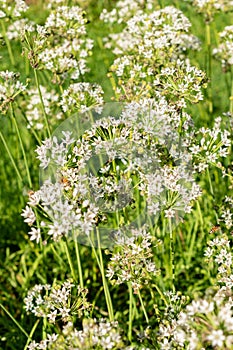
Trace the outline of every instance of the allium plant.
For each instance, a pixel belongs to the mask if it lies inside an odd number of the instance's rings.
[[[27,11],[29,7],[28,6],[24,0],[17,0],[13,1],[9,0],[1,0],[0,3],[0,18],[8,18],[21,17],[22,14]]]
[[[24,50],[33,68],[50,70],[53,74],[53,81],[60,84],[69,78],[76,80],[83,76],[88,70],[86,61],[91,51],[93,44],[92,40],[88,38],[87,39],[85,25],[87,21],[81,8],[77,6],[67,7],[69,6],[58,6],[56,9],[52,10],[46,20],[44,25],[37,25],[34,32],[25,27],[22,33],[22,38],[24,42]]]
[[[206,290],[204,297],[195,299],[181,310],[173,319],[168,322],[164,319],[161,323],[159,331],[158,341],[161,349],[171,349],[179,347],[191,350],[198,349],[203,349],[203,346],[213,349],[231,349],[233,345],[233,335],[232,288],[233,284],[232,271],[232,252],[230,246],[230,242],[225,234],[218,235],[208,242],[208,246],[205,251],[206,261],[210,267],[210,271],[212,274],[217,266],[217,285]]]
[[[121,1],[117,1],[115,8],[111,11],[107,11],[107,9],[103,9],[102,14],[101,12],[100,19],[102,20],[106,23],[111,23],[111,24],[115,23],[119,24],[123,23],[135,15],[143,9],[144,11],[147,10],[150,12],[154,7],[154,2],[151,0],[119,0]]]
[[[0,109],[1,113],[5,114],[7,111],[10,105],[11,104],[16,100],[17,96],[21,94],[22,93],[26,93],[26,90],[27,84],[20,82],[19,79],[20,74],[18,73],[7,71],[1,71],[0,74]]]
[[[193,6],[195,6],[200,13],[204,16],[206,21],[209,22],[213,20],[215,14],[221,11],[223,12],[227,11],[232,10],[233,6],[233,1],[229,0],[191,0]]]
[[[101,86],[88,80],[89,58],[95,51],[87,30],[87,18],[99,17],[100,2],[85,1],[87,15],[81,7],[82,1],[49,0],[42,3],[46,19],[40,18],[34,23],[26,1],[0,1],[0,15],[2,23],[2,37],[13,66],[20,70],[23,62],[16,61],[12,48],[23,46],[25,66],[26,83],[21,82],[17,73],[6,71],[0,72],[0,110],[7,115],[20,146],[12,155],[1,129],[0,136],[21,184],[27,183],[28,201],[21,214],[29,229],[28,235],[29,241],[18,266],[22,265],[23,273],[19,273],[11,283],[17,284],[25,280],[24,291],[38,276],[43,283],[54,278],[52,284],[37,284],[30,288],[24,301],[27,314],[33,313],[32,319],[38,318],[30,332],[23,332],[27,337],[26,349],[123,349],[127,350],[178,349],[231,349],[233,345],[232,285],[233,281],[231,239],[221,233],[221,226],[231,231],[233,224],[233,199],[229,193],[215,217],[218,225],[210,231],[217,236],[208,242],[204,254],[204,267],[196,267],[196,255],[206,240],[204,225],[214,215],[208,206],[215,193],[209,170],[213,166],[217,173],[230,180],[226,191],[232,189],[233,181],[230,155],[233,102],[225,124],[225,117],[216,117],[208,126],[197,129],[195,116],[192,105],[206,99],[203,90],[211,76],[211,60],[212,48],[210,26],[215,14],[232,8],[232,1],[196,0],[191,3],[204,15],[206,27],[207,74],[192,63],[188,52],[200,49],[200,40],[190,33],[191,23],[184,13],[172,6],[162,8],[162,1],[127,0],[117,1],[113,10],[102,10],[98,24],[108,28],[109,37],[101,38],[102,32],[95,33],[96,28],[90,29],[90,37],[99,36],[96,40],[101,48],[103,38],[104,49],[112,51],[112,60],[108,57],[102,61],[98,74],[91,72],[92,77],[99,76],[103,70],[109,71],[108,77],[114,88],[114,96],[106,96],[125,103],[104,104],[105,96]],[[31,177],[27,158],[30,154],[30,141],[21,139],[23,132],[33,133],[38,144],[36,152],[41,167],[39,190],[34,190],[35,184]],[[232,27],[228,25],[220,35],[220,43],[214,54],[227,71],[231,66]],[[50,272],[40,273],[39,268],[47,260],[51,264],[53,272],[59,271],[60,276],[71,275],[73,280],[57,282]],[[202,179],[209,180],[210,188],[200,200]],[[30,253],[36,259],[31,270],[26,266]],[[193,282],[193,275],[201,272],[206,279]],[[18,152],[21,156],[19,170],[14,159]],[[27,129],[20,131],[22,116],[26,121]],[[21,173],[22,163],[25,167],[27,179]],[[88,287],[92,300],[87,299],[87,290],[84,286]],[[55,131],[58,121],[67,118]],[[7,260],[15,259],[6,251]],[[183,292],[175,290],[181,283]],[[182,228],[174,230],[182,220]],[[0,304],[8,316],[10,312]],[[182,279],[190,276],[191,282]],[[204,292],[208,283],[211,287]]]
[[[31,350],[37,349],[60,350],[66,349],[68,350],[72,349],[83,350],[90,350],[94,349],[105,350],[113,349],[114,350],[123,348],[124,344],[121,338],[119,327],[117,321],[113,322],[109,322],[109,321],[103,318],[99,320],[95,319],[85,319],[83,322],[83,329],[81,330],[75,328],[73,323],[69,322],[62,327],[61,333],[53,333],[52,335],[48,334],[46,338],[39,343],[34,342],[36,341],[31,342],[27,349]]]
[[[214,48],[213,50],[213,54],[215,58],[221,62],[223,72],[225,73],[230,72],[231,85],[229,90],[230,108],[230,112],[232,116],[233,114],[233,62],[233,27],[232,25],[230,26],[226,26],[223,31],[219,33],[219,38],[218,47]]]
[[[50,323],[55,324],[58,320],[62,320],[63,323],[66,323],[75,319],[75,317],[81,318],[83,316],[88,316],[89,312],[91,309],[91,305],[87,302],[86,295],[88,291],[83,289],[79,286],[76,287],[71,281],[67,280],[61,284],[56,284],[52,286],[48,284],[44,285],[36,285],[28,292],[27,296],[24,301],[26,311],[33,313],[36,317],[40,317],[47,318]],[[75,289],[75,295],[73,292]]]
[[[56,136],[43,142],[43,145],[37,148],[38,157],[47,177],[39,190],[31,195],[28,205],[35,213],[44,239],[52,238],[55,242],[64,236],[69,236],[72,229],[78,229],[88,237],[93,229],[97,227],[108,237],[109,232],[131,222],[137,223],[138,214],[146,221],[147,215],[153,215],[156,219],[160,212],[164,212],[166,217],[173,218],[180,212],[190,212],[191,208],[190,203],[200,195],[200,190],[194,181],[192,172],[189,168],[190,157],[180,145],[180,137],[178,131],[182,123],[182,129],[188,128],[189,118],[180,120],[181,117],[174,107],[170,107],[164,99],[159,102],[146,100],[142,104],[132,103],[123,107],[122,113],[117,119],[110,116],[102,118],[96,114],[97,120],[91,124],[90,129],[83,132],[77,139],[69,132],[63,132],[60,141]],[[130,207],[137,196],[141,197],[143,206],[134,210]],[[31,216],[30,210],[23,213],[26,223]],[[86,122],[90,116],[88,111],[83,117]]]
[[[222,67],[224,71],[226,71],[230,70],[232,65],[233,65],[233,26],[226,26],[223,31],[219,33],[219,43],[217,48],[213,49],[213,53],[216,58],[221,61]]]
[[[169,101],[182,99],[183,97],[192,102],[197,102],[202,99],[201,89],[206,81],[205,74],[196,68],[191,66],[189,61],[185,62],[185,58],[189,49],[199,49],[199,43],[198,39],[189,33],[190,23],[183,13],[173,7],[168,7],[148,14],[139,11],[136,15],[127,21],[126,26],[121,33],[115,34],[110,34],[108,39],[106,38],[105,46],[109,48],[114,47],[113,53],[117,56],[110,69],[113,72],[117,82],[115,89],[117,99],[130,101],[141,98],[150,97],[154,97],[158,91],[166,95]]]
[[[203,127],[196,131],[196,134],[194,138],[192,143],[189,148],[194,160],[194,167],[197,171],[201,172],[209,167],[209,165],[214,165],[224,171],[223,160],[225,158],[229,155],[231,144],[231,134],[229,130],[227,130],[224,118],[220,117],[216,117],[213,128],[207,128]]]
[[[39,94],[37,87],[31,87],[26,91],[26,96],[27,100],[26,101],[25,115],[28,123],[27,128],[31,128],[37,130],[43,130],[44,126],[44,121],[43,110],[41,106],[41,102]],[[43,96],[43,101],[46,114],[48,117],[49,123],[51,126],[56,125],[56,122],[64,118],[63,114],[59,108],[59,96],[54,90],[48,91],[44,86],[40,85],[40,90]]]
[[[63,283],[56,284],[52,286],[48,284],[44,285],[35,285],[28,293],[24,301],[27,312],[31,312],[37,317],[42,317],[48,319],[49,323],[54,325],[55,332],[51,334],[47,334],[45,339],[38,343],[32,341],[27,348],[30,350],[37,349],[70,349],[74,347],[81,350],[84,349],[120,349],[123,344],[117,321],[111,322],[103,318],[99,320],[88,318],[91,310],[91,305],[87,302],[86,295],[88,291],[74,284],[69,279]],[[83,319],[83,325],[81,330],[75,327],[75,320],[78,318]],[[61,320],[63,325],[61,330],[58,325]]]
[[[156,267],[152,259],[153,255],[151,245],[156,246],[162,242],[157,242],[153,243],[154,238],[147,231],[145,227],[140,230],[131,230],[132,237],[127,237],[120,232],[116,233],[117,252],[111,256],[110,263],[109,263],[106,276],[111,280],[113,284],[120,284],[130,282],[135,294],[139,293],[139,289],[148,284],[153,275],[155,276],[159,274],[159,271]]]
[[[103,95],[104,93],[100,85],[96,84],[84,83],[75,83],[70,85],[67,89],[63,91],[61,98],[60,104],[64,112],[68,112],[70,116],[73,112],[77,112],[83,113],[90,109],[91,109],[95,106],[100,106],[104,104]],[[101,113],[101,106],[99,110]],[[97,111],[97,108],[94,109]]]

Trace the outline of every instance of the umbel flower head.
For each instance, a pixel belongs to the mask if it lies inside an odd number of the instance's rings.
[[[202,13],[207,23],[214,19],[214,15],[219,12],[222,11],[222,12],[231,11],[233,7],[233,1],[231,0],[191,0],[192,4],[197,8],[198,12]]]
[[[28,6],[24,0],[14,0],[16,1],[8,0],[1,0],[0,3],[0,18],[15,18],[19,17],[25,12],[28,10]]]
[[[230,70],[232,65],[233,65],[233,25],[229,26],[226,26],[223,31],[219,33],[219,43],[218,47],[213,50],[213,54],[217,59],[221,61],[222,67],[224,71],[225,72]]]
[[[207,289],[204,296],[195,299],[180,310],[176,317],[168,322],[164,319],[161,323],[159,329],[158,341],[161,348],[166,344],[168,349],[179,347],[193,350],[206,348],[217,349],[231,349],[233,345],[233,298],[232,289],[233,285],[232,264],[232,251],[229,240],[225,234],[221,234],[221,236],[217,236],[208,242],[208,247],[205,251],[206,261],[212,268],[217,266],[217,280],[218,286]]]
[[[117,82],[115,89],[116,99],[129,101],[147,97],[154,97],[158,94],[165,95],[169,102],[174,102],[182,101],[182,106],[185,106],[184,100],[195,103],[202,99],[201,87],[205,87],[207,80],[204,73],[191,65],[186,57],[187,53],[190,49],[194,50],[199,49],[199,40],[188,32],[191,24],[182,12],[173,7],[165,7],[165,8],[148,14],[140,11],[126,23],[126,26],[121,33],[114,34],[110,34],[106,41],[105,46],[109,48],[115,47],[113,51],[116,57],[110,69],[109,76],[114,76]]]
[[[156,267],[153,261],[152,247],[161,243],[159,242],[153,243],[153,238],[147,231],[146,226],[140,229],[131,231],[131,236],[129,237],[119,232],[115,233],[117,248],[117,253],[114,253],[111,257],[106,276],[111,280],[113,284],[120,284],[130,282],[135,294],[137,294],[140,288],[146,284],[148,284],[152,276],[158,275],[159,271]]]
[[[82,75],[84,75],[88,70],[86,62],[88,57],[91,53],[93,43],[91,39],[87,38],[85,25],[87,21],[83,10],[78,6],[57,6],[49,15],[46,20],[44,25],[36,25],[34,32],[32,27],[26,27],[21,31],[22,39],[24,43],[24,49],[32,66],[37,69],[46,69],[52,72],[54,76],[53,82],[62,83],[65,79],[70,78],[76,81]]]
[[[102,350],[107,350],[111,349],[115,350],[120,349],[126,349],[122,340],[120,331],[117,320],[111,322],[106,319],[102,318],[98,320],[89,318],[83,320],[83,326],[81,330],[75,327],[72,322],[67,323],[62,329],[60,334],[55,333],[46,335],[48,336],[43,340],[39,343],[34,342],[36,341],[31,342],[27,349],[32,350],[38,349],[56,350],[70,349],[85,350],[93,350],[97,349]]]
[[[42,167],[43,182],[39,190],[30,195],[28,204],[22,215],[27,223],[32,226],[37,221],[37,231],[30,231],[31,239],[38,241],[40,236],[46,242],[50,237],[54,242],[72,233],[77,238],[83,236],[85,242],[91,239],[90,233],[97,229],[102,235],[103,245],[108,246],[111,240],[111,232],[123,226],[132,224],[137,226],[137,216],[140,215],[142,220],[156,220],[162,211],[169,218],[174,218],[191,211],[191,204],[200,194],[200,188],[194,181],[192,173],[189,168],[190,157],[186,150],[179,145],[180,137],[178,131],[181,125],[180,114],[162,98],[160,101],[154,100],[145,100],[140,103],[134,103],[123,105],[115,104],[111,105],[114,110],[108,110],[108,104],[103,110],[101,115],[95,112],[88,111],[84,114],[69,120],[69,127],[80,132],[75,135],[68,131],[62,131],[60,135],[46,140],[36,150]],[[188,129],[190,120],[188,115],[182,114],[182,130]],[[131,204],[136,202],[140,197],[140,209]],[[111,116],[115,109],[121,107],[116,117]],[[186,134],[182,133],[183,143],[187,145]],[[80,133],[82,125],[85,129]]]
[[[90,310],[91,306],[87,301],[86,296],[88,291],[87,290],[75,285],[71,280],[68,280],[63,283],[58,283],[52,286],[48,284],[44,285],[35,285],[28,293],[25,299],[24,299],[26,311],[34,314],[35,316],[47,318],[50,323],[54,323],[60,320],[66,323],[72,320],[76,317],[80,318],[84,315],[87,316]]]
[[[10,104],[14,102],[18,95],[22,93],[23,92],[25,92],[27,85],[20,82],[19,79],[20,74],[19,73],[11,72],[7,70],[8,71],[1,71],[0,74],[0,109],[1,113],[5,114],[6,113],[8,109]]]

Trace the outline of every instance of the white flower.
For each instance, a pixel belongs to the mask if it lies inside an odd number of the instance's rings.
[[[40,232],[40,228],[37,228],[37,229],[33,227],[31,231],[30,230],[29,235],[31,235],[30,239],[31,241],[36,240],[37,245],[38,244],[40,240],[41,236]]]
[[[23,209],[23,213],[21,215],[25,218],[24,221],[26,223],[31,226],[34,222],[36,219],[35,213],[33,212],[32,208],[27,205],[25,209]]]
[[[213,347],[216,347],[221,348],[223,346],[223,342],[224,342],[226,338],[221,329],[217,330],[212,330],[211,334],[207,336],[207,338],[211,343]]]
[[[174,210],[171,208],[168,209],[164,211],[165,213],[165,217],[168,218],[173,218],[175,215],[175,210]]]

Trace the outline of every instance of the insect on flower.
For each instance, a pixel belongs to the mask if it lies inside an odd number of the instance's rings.
[[[217,226],[213,226],[210,231],[209,234],[215,233],[216,232],[220,229],[220,225],[215,225]]]
[[[65,186],[69,186],[70,185],[70,181],[65,177],[62,177],[61,179],[61,183]]]

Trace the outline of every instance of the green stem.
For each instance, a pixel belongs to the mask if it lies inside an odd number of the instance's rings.
[[[23,182],[23,180],[20,174],[16,164],[10,151],[5,140],[4,136],[0,130],[0,137],[2,141],[7,152],[13,166],[19,179],[21,182],[22,184]]]
[[[207,55],[207,73],[209,80],[210,78],[209,89],[209,113],[212,113],[213,111],[213,102],[212,97],[213,99],[212,88],[212,58],[211,39],[211,33],[210,24],[208,23],[206,23],[206,37]]]
[[[4,20],[1,20],[1,24],[2,28],[3,36],[5,40],[7,47],[8,52],[10,59],[12,65],[15,66],[15,61],[11,46],[10,42],[6,34],[5,23],[4,25]]]
[[[49,137],[51,137],[51,133],[48,121],[47,115],[46,113],[44,104],[42,95],[40,87],[39,82],[37,71],[38,70],[34,69],[34,73],[36,84],[38,91],[41,103],[42,110],[45,122]]]
[[[144,305],[141,295],[140,290],[138,290],[138,295],[142,308],[145,318],[147,323],[149,324],[149,319]]]
[[[28,58],[25,53],[25,73],[26,77],[29,77],[30,73],[30,63]]]
[[[76,256],[78,268],[79,279],[79,283],[82,289],[83,288],[84,288],[83,278],[82,269],[81,261],[80,257],[79,246],[77,240],[77,238],[73,235],[75,247]]]
[[[174,248],[173,233],[171,220],[169,217],[168,221],[169,227],[169,278],[171,285],[172,290],[174,290]]]
[[[128,332],[128,336],[130,343],[132,340],[132,331],[133,315],[133,295],[132,286],[131,282],[128,283],[129,293],[129,323]]]
[[[40,319],[38,319],[35,323],[28,337],[26,344],[24,348],[24,350],[27,350],[28,348],[28,346],[29,344],[32,339],[34,333],[40,321]]]
[[[77,281],[77,280],[73,264],[69,250],[67,239],[66,240],[62,242],[66,243],[64,244],[65,250],[67,257],[68,261],[72,276],[75,282]]]
[[[112,303],[110,294],[108,286],[105,275],[102,252],[101,248],[99,232],[98,228],[96,228],[97,238],[98,244],[98,248],[100,261],[101,271],[103,282],[104,289],[106,298],[106,302],[108,306],[109,315],[110,321],[112,321],[114,320],[114,316]]]
[[[103,261],[102,253],[100,244],[100,240],[99,233],[98,229],[96,229],[97,235],[98,247],[99,257],[98,255],[92,241],[89,236],[91,245],[93,249],[94,254],[96,259],[101,273],[104,290],[105,298],[107,306],[110,322],[114,320],[114,316],[112,303],[110,294],[108,286],[105,275]]]
[[[209,168],[207,168],[207,174],[210,188],[210,192],[214,200],[215,196],[214,192],[211,178]],[[214,211],[215,215],[217,222],[218,220],[218,214],[215,208]]]
[[[231,89],[230,104],[230,111],[232,117],[233,115],[233,69],[231,66]]]
[[[29,187],[32,188],[32,183],[29,168],[27,159],[24,147],[22,140],[22,138],[20,134],[16,118],[14,112],[13,107],[11,102],[10,105],[11,117],[15,126],[17,134],[20,144],[21,149],[23,156],[25,166],[28,180]]]
[[[210,175],[209,168],[207,170],[207,174],[210,188],[210,192],[212,196],[213,197],[214,197],[214,193],[213,189],[212,182]]]
[[[154,288],[155,287],[161,298],[164,302],[167,307],[168,305],[168,303],[163,293],[159,287],[157,286],[159,285],[153,284]]]
[[[0,303],[0,306],[4,311],[11,319],[21,331],[28,339],[29,335],[28,334],[17,321],[5,307]]]

